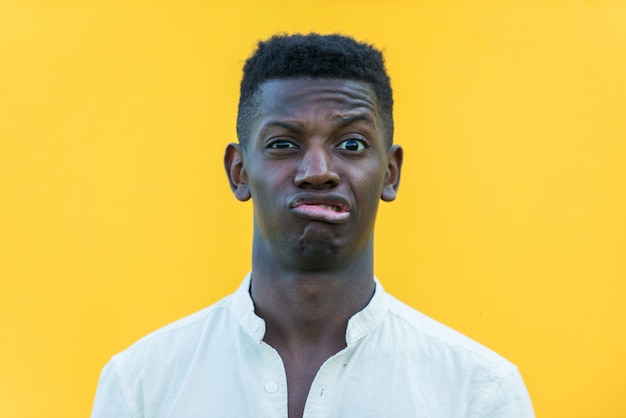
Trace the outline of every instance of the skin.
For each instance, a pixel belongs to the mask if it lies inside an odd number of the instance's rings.
[[[238,144],[228,144],[224,161],[231,188],[240,201],[252,199],[254,203],[254,222],[251,293],[256,313],[266,321],[265,342],[277,350],[283,361],[287,377],[289,417],[301,417],[312,381],[324,361],[345,347],[345,334],[349,318],[366,306],[374,292],[373,269],[373,232],[379,200],[390,201],[395,199],[399,184],[403,152],[399,145],[385,146],[384,129],[375,93],[367,83],[350,80],[324,79],[270,80],[261,86],[260,104],[245,147]]]

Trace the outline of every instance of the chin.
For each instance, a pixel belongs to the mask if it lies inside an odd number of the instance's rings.
[[[292,252],[299,258],[309,258],[334,259],[340,257],[344,254],[343,248],[333,243],[320,243],[318,242],[314,243],[307,242],[303,243],[300,243],[291,247]]]
[[[283,248],[282,256],[300,269],[311,271],[317,271],[326,270],[341,263],[346,257],[345,247],[333,242],[326,241],[324,242],[305,240],[300,240],[295,243],[287,243]]]

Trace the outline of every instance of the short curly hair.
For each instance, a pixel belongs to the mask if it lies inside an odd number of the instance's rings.
[[[265,41],[259,41],[257,48],[247,60],[243,68],[243,76],[240,87],[240,96],[237,121],[237,135],[241,144],[246,145],[248,141],[252,119],[259,104],[259,94],[261,85],[269,80],[301,78],[326,79],[330,78],[363,81],[369,84],[375,92],[384,128],[384,140],[387,146],[391,146],[393,139],[393,94],[381,51],[369,44],[357,41],[351,37],[338,34],[323,35],[312,33],[308,34],[276,35]]]

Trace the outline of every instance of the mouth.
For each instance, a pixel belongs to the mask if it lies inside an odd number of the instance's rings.
[[[293,213],[301,217],[312,220],[321,221],[329,223],[341,223],[347,221],[350,216],[349,204],[342,198],[309,198],[303,197],[293,201],[290,207]]]

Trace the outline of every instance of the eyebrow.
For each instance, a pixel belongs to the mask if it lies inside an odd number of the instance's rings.
[[[278,120],[272,120],[265,123],[260,130],[260,134],[263,135],[272,128],[276,127],[285,129],[294,132],[301,132],[303,129],[303,124],[295,122],[289,122]],[[357,115],[344,117],[338,116],[340,117],[333,118],[339,128],[343,128],[357,122],[361,122],[362,121],[375,128],[375,123],[370,114],[359,114]]]
[[[283,128],[292,131],[300,131],[302,128],[302,124],[298,123],[288,122],[277,120],[272,120],[264,124],[260,132],[263,133],[270,129],[270,128],[277,127]]]
[[[371,115],[367,113],[358,114],[353,116],[341,117],[337,118],[338,126],[341,127],[345,127],[350,125],[356,122],[361,122],[361,121],[365,122],[373,127],[376,125]]]

